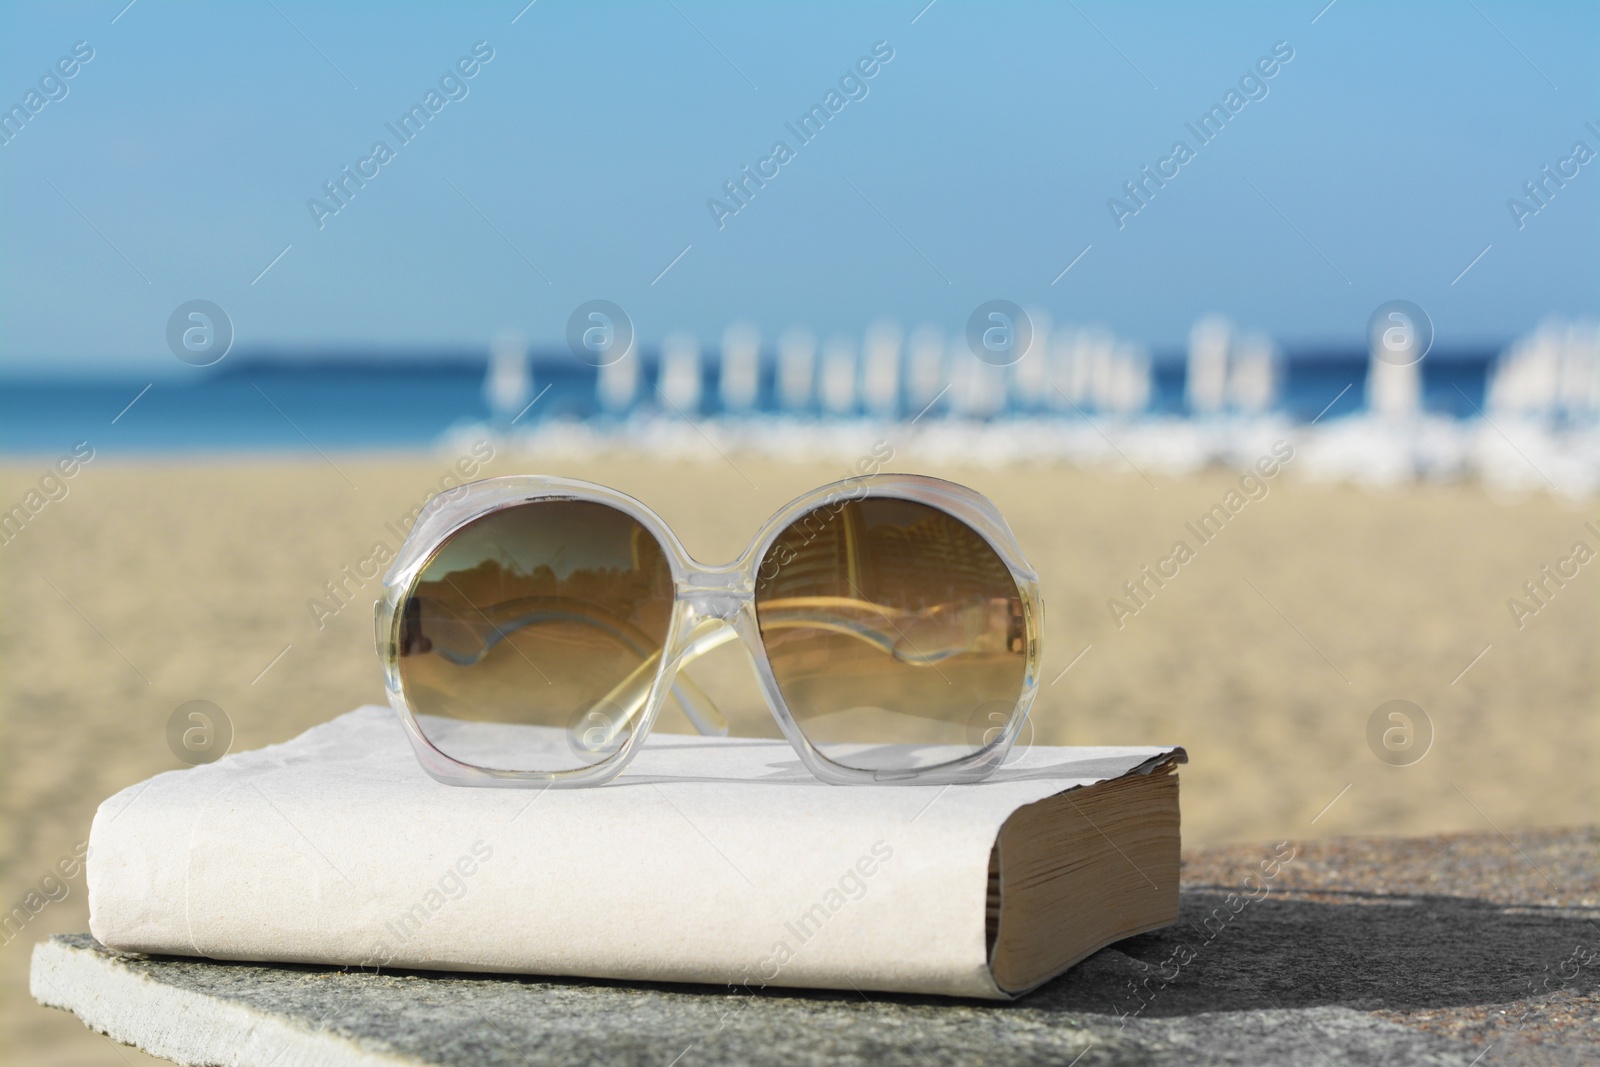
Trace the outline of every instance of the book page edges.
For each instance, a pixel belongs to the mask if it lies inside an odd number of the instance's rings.
[[[990,896],[986,910],[986,942],[990,953],[986,974],[996,993],[996,999],[1017,999],[1048,983],[1100,950],[1127,938],[1169,926],[1176,922],[1178,911],[1178,854],[1181,850],[1181,812],[1177,804],[1176,768],[1188,762],[1186,749],[1175,747],[1154,756],[1118,777],[1073,787],[1019,808],[1010,815],[997,833],[990,860]],[[1086,948],[1073,954],[1043,976],[1015,987],[1002,987],[995,971],[995,954],[998,944],[998,921],[1005,909],[1005,870],[1000,860],[1002,840],[1008,827],[1021,818],[1026,819],[1030,810],[1076,792],[1104,790],[1126,780],[1160,774],[1173,776],[1173,814],[1175,819],[1171,877],[1168,885],[1160,888],[1164,899],[1160,917],[1118,926],[1090,942]]]

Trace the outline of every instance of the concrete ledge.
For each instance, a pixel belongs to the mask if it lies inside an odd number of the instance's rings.
[[[58,935],[36,946],[31,962],[30,991],[41,1004],[71,1010],[93,1028],[118,1041],[181,1064],[279,1064],[283,1067],[331,1063],[379,1067],[417,1063],[414,1058],[397,1056],[385,1049],[369,1048],[331,1029],[313,1026],[269,996],[235,1000],[201,983],[186,982],[170,967],[112,953],[88,935]]]

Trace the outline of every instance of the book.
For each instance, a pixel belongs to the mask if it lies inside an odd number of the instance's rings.
[[[655,734],[614,782],[589,789],[482,789],[443,785],[425,776],[392,710],[369,705],[316,727],[290,741],[155,777],[106,799],[94,817],[87,863],[91,931],[104,946],[128,952],[372,968],[523,973],[623,980],[869,990],[998,999],[1020,996],[1111,942],[1177,921],[1180,838],[1177,767],[1187,756],[1177,747],[1028,747],[983,783],[952,786],[831,786],[810,777],[786,742]],[[530,727],[473,724],[512,743]]]

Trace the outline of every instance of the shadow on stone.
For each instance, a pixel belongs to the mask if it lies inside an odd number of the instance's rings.
[[[1429,895],[1400,896],[1323,891],[1246,900],[1223,889],[1194,888],[1182,893],[1178,925],[1123,941],[1097,954],[1022,1001],[1028,1008],[1062,1012],[1127,1013],[1149,1019],[1206,1012],[1338,1006],[1364,1011],[1512,1004],[1559,986],[1580,994],[1600,989],[1600,966],[1561,967],[1578,946],[1584,954],[1600,950],[1600,922],[1582,909],[1500,905],[1467,898]]]

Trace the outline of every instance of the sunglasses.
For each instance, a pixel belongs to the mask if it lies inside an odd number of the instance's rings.
[[[499,477],[462,485],[434,499],[417,519],[386,578],[376,613],[376,640],[390,699],[426,772],[443,783],[475,786],[594,785],[611,780],[629,764],[668,700],[704,735],[727,736],[728,722],[685,671],[695,659],[730,641],[743,640],[775,720],[809,772],[832,784],[944,784],[979,781],[1005,762],[1036,694],[1043,609],[1036,577],[994,504],[969,488],[927,476],[879,475],[849,479],[805,494],[771,518],[738,560],[710,567],[694,561],[660,517],[632,497],[598,485],[544,475]]]

